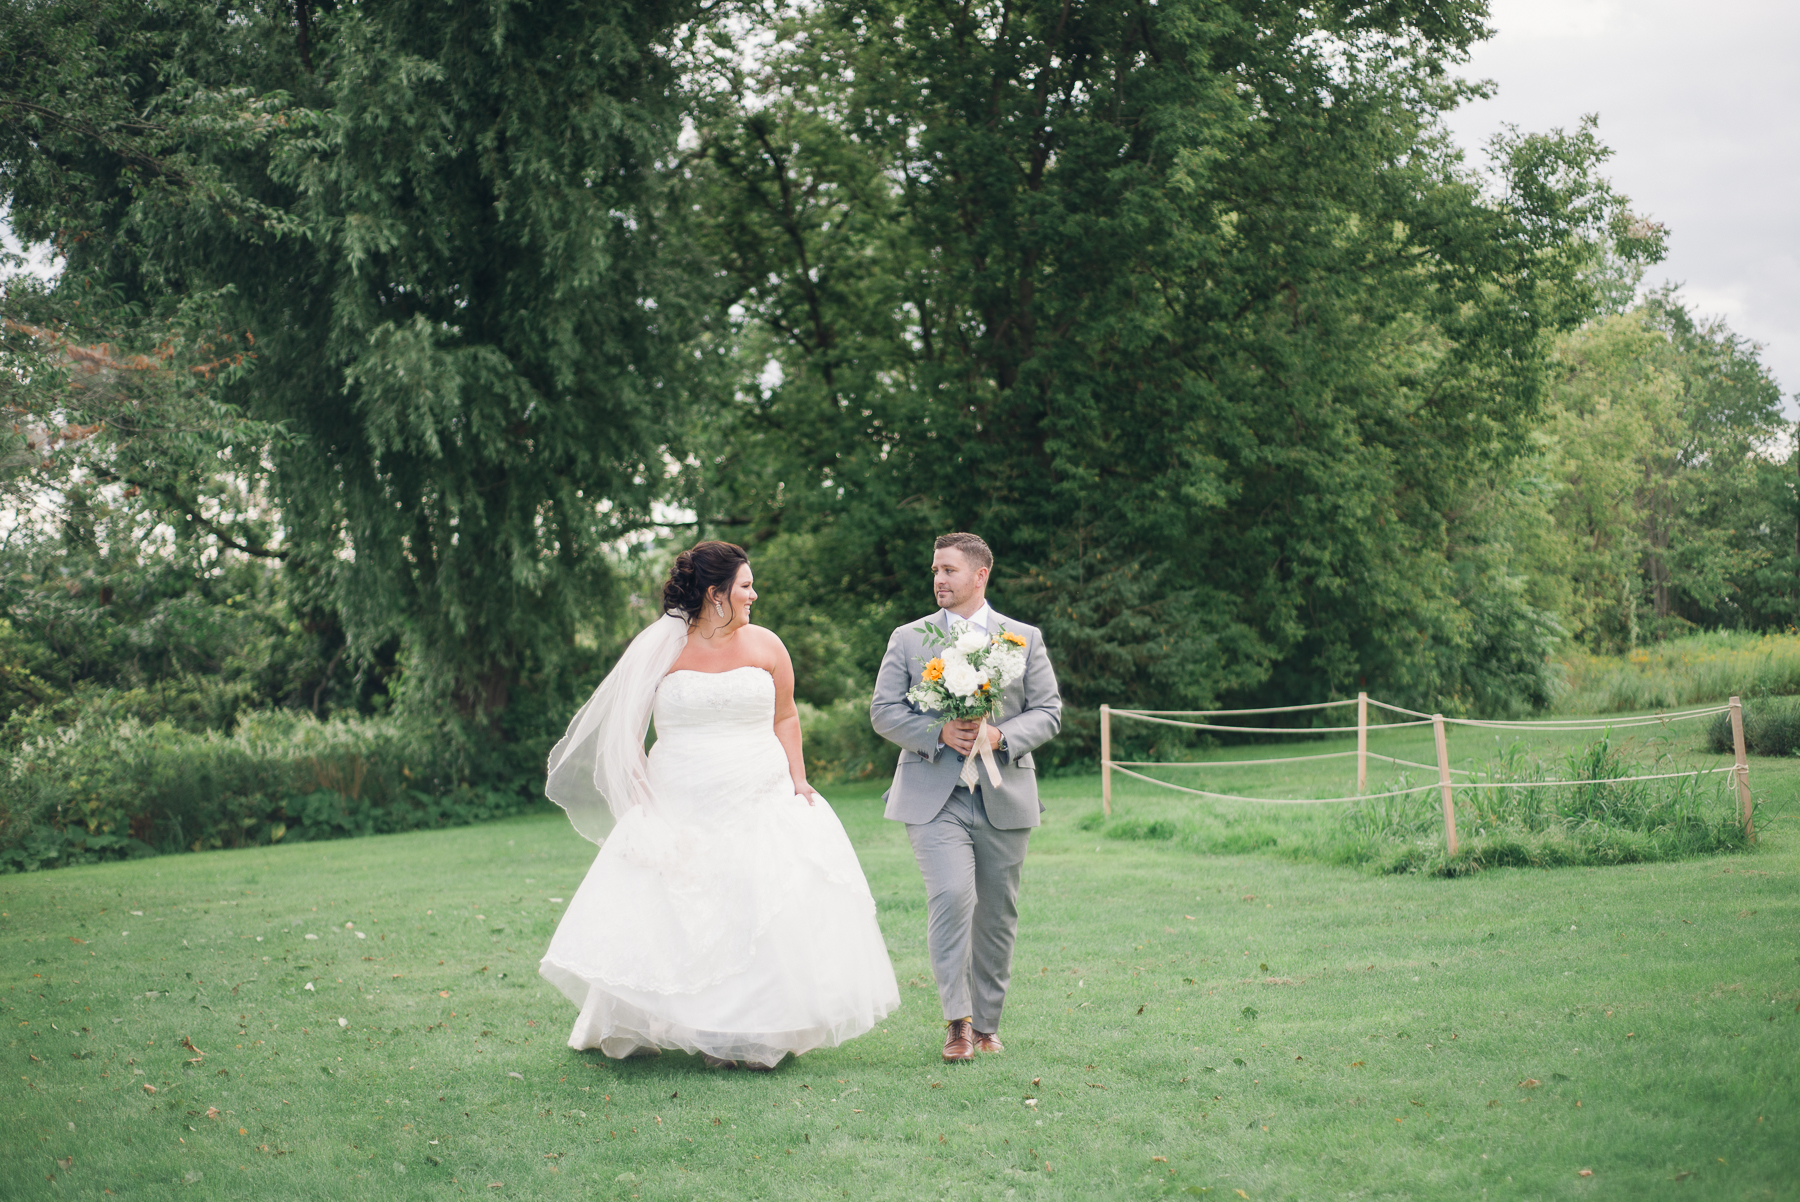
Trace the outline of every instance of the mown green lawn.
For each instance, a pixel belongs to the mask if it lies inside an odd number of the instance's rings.
[[[556,812],[459,830],[174,857],[0,878],[0,1010],[10,1071],[0,1089],[0,1197],[112,1197],[1049,1198],[1591,1197],[1800,1198],[1800,834],[1791,820],[1800,764],[1755,762],[1766,830],[1752,854],[1608,869],[1498,870],[1463,879],[1384,877],[1285,858],[1280,844],[1253,855],[1202,855],[1178,841],[1116,840],[1080,828],[1099,803],[1095,778],[1057,780],[1025,871],[1021,933],[1003,1055],[945,1067],[924,945],[922,889],[901,828],[880,820],[876,786],[842,787],[832,796],[863,857],[902,984],[903,1007],[874,1034],[763,1074],[709,1072],[683,1055],[619,1064],[563,1044],[574,1010],[535,975],[536,959],[593,853]],[[1317,811],[1229,812],[1122,783],[1120,812],[1206,811],[1208,822],[1300,830],[1331,819]]]

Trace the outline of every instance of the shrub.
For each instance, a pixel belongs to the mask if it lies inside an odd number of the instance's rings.
[[[802,745],[809,781],[818,786],[839,782],[860,780],[892,772],[898,749],[875,733],[870,724],[868,697],[850,697],[822,707],[798,703],[802,728]]]
[[[0,773],[0,871],[16,871],[135,855],[349,836],[457,824],[517,812],[534,802],[522,792],[470,786],[454,742],[439,731],[368,719],[320,721],[286,711],[246,714],[232,734],[189,732],[165,721],[147,724],[96,708],[63,728],[24,732]]]
[[[1743,703],[1743,719],[1746,748],[1749,753],[1766,756],[1790,756],[1800,750],[1800,697],[1769,696],[1749,699]],[[1729,713],[1716,715],[1707,732],[1707,740],[1711,751],[1723,754],[1735,754]]]

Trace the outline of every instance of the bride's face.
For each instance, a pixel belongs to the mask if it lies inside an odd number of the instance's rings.
[[[727,623],[732,626],[749,624],[752,607],[758,596],[753,586],[753,575],[749,563],[741,564],[725,600],[728,614]]]

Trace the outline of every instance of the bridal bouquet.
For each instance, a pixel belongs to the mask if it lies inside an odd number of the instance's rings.
[[[928,648],[939,651],[924,667],[921,681],[907,692],[907,699],[922,710],[938,712],[948,719],[980,719],[983,725],[977,737],[977,749],[994,783],[999,784],[999,773],[986,739],[986,720],[1001,710],[1004,689],[1025,675],[1026,643],[1023,637],[1003,629],[989,636],[966,621],[953,621],[948,634],[930,625],[919,627]],[[974,785],[976,757],[970,756],[964,765],[963,784]]]

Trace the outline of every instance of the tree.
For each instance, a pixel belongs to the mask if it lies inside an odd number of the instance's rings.
[[[51,8],[11,2],[5,102],[20,119],[0,153],[0,193],[23,237],[56,240],[67,281],[84,280],[146,310],[194,295],[216,298],[224,326],[256,338],[254,370],[226,383],[224,399],[295,438],[235,448],[231,470],[265,492],[282,519],[267,541],[236,540],[248,553],[280,557],[342,620],[357,652],[400,639],[408,686],[425,709],[441,699],[480,719],[502,712],[521,673],[554,660],[580,612],[605,591],[604,549],[652,518],[684,407],[677,359],[699,291],[669,224],[680,89],[664,45],[697,7],[682,0],[527,7],[498,0],[447,9],[402,5],[139,5],[83,0]]]
[[[1448,542],[1448,517],[1470,481],[1525,450],[1542,406],[1546,335],[1592,312],[1601,248],[1638,260],[1658,254],[1661,229],[1634,219],[1595,171],[1607,154],[1592,130],[1499,139],[1490,176],[1469,171],[1442,131],[1440,113],[1476,92],[1447,73],[1482,30],[1480,4],[1334,4],[1309,8],[1216,2],[950,5],[928,0],[877,0],[794,14],[761,58],[721,53],[701,138],[710,158],[715,251],[739,285],[747,369],[778,363],[780,383],[742,390],[737,420],[709,468],[710,516],[753,542],[805,535],[830,609],[856,630],[867,663],[889,624],[926,606],[921,571],[929,535],[954,527],[982,531],[998,552],[1001,601],[1051,639],[1075,718],[1101,700],[1204,706],[1224,696],[1298,702],[1342,694],[1366,678],[1391,695],[1472,705],[1474,664],[1500,630],[1532,625],[1519,670],[1542,677],[1543,624],[1510,587],[1473,604]]]
[[[1555,480],[1543,514],[1557,534],[1521,565],[1549,581],[1576,637],[1596,649],[1613,650],[1696,627],[1784,625],[1794,612],[1794,505],[1791,475],[1774,460],[1793,429],[1781,413],[1781,392],[1759,361],[1756,348],[1731,332],[1723,320],[1697,321],[1673,291],[1664,289],[1630,312],[1606,317],[1561,337],[1556,345],[1542,470]],[[1788,580],[1772,591],[1771,568]]]

